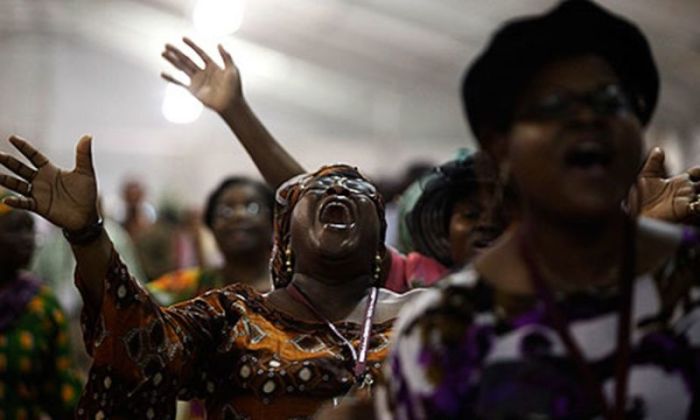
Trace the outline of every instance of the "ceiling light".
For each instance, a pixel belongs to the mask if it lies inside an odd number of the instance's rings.
[[[245,9],[245,0],[199,0],[195,6],[193,14],[193,18],[195,29],[205,35],[215,37],[219,37],[234,33],[241,27]]]
[[[185,124],[193,122],[198,118],[202,111],[203,105],[185,89],[174,84],[167,84],[165,94],[162,106],[162,112],[165,118],[172,123],[181,124]]]

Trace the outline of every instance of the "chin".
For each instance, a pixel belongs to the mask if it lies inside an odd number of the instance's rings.
[[[356,253],[357,247],[348,243],[344,242],[338,243],[337,242],[329,243],[331,241],[320,241],[318,250],[320,255],[324,258],[331,260],[345,260],[350,258]]]

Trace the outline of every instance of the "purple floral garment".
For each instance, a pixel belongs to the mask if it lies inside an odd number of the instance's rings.
[[[519,309],[516,316],[505,317],[495,304],[496,292],[485,284],[473,269],[468,268],[442,281],[440,288],[433,290],[404,310],[396,326],[396,341],[384,371],[386,380],[378,392],[376,410],[379,418],[400,420],[458,418],[503,419],[576,419],[601,418],[586,390],[578,370],[544,312],[542,303],[529,296],[508,297],[510,303]],[[640,276],[635,282],[632,345],[626,419],[700,419],[700,276],[696,245],[685,243],[680,246],[677,255],[657,273]],[[616,358],[617,310],[620,298],[615,290],[598,290],[566,296],[559,301],[560,307],[569,321],[569,328],[595,375],[601,382],[608,401],[613,399]],[[683,295],[669,308],[669,295],[677,294],[680,287]]]

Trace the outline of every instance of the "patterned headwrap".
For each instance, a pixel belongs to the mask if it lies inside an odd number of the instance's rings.
[[[7,190],[1,187],[0,188],[0,216],[4,215],[14,210],[14,208],[7,205],[3,203],[4,198],[14,195]]]
[[[285,264],[286,260],[285,252],[288,248],[290,243],[291,217],[293,209],[303,195],[302,186],[311,179],[329,176],[344,176],[352,179],[356,179],[371,182],[354,167],[343,164],[327,165],[312,173],[299,175],[289,180],[279,187],[276,194],[274,224],[273,247],[270,265],[274,289],[285,287],[291,282],[292,273],[287,272]],[[384,243],[386,231],[386,223],[383,198],[378,194],[373,200],[380,223],[380,237],[379,252],[383,258],[386,251]]]

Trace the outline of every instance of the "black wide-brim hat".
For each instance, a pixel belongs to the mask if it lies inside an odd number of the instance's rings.
[[[635,112],[643,125],[648,125],[657,102],[659,90],[659,76],[648,41],[641,31],[631,22],[587,0],[569,0],[563,2],[545,14],[516,19],[508,22],[494,35],[487,47],[476,59],[466,73],[462,87],[463,102],[470,126],[477,139],[483,146],[485,129],[505,130],[511,125],[514,106],[518,96],[537,71],[544,65],[554,60],[584,54],[592,54],[602,57],[615,71],[631,98]]]

